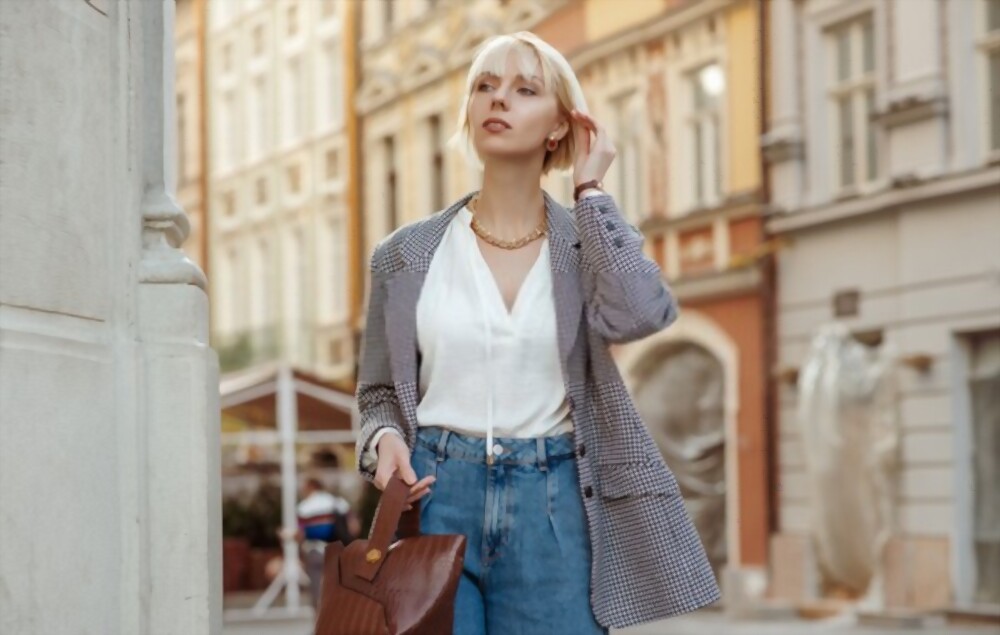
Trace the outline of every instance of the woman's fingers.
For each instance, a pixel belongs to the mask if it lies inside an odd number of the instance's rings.
[[[431,475],[425,477],[416,483],[411,487],[411,492],[413,492],[420,488],[422,488],[431,484],[436,481],[435,477]]]
[[[616,151],[605,126],[601,125],[595,118],[577,111],[573,111],[581,122],[584,122],[588,129],[594,133],[595,139],[588,149],[605,153],[614,156]]]
[[[578,151],[583,151],[584,154],[589,153],[590,139],[590,132],[585,122],[574,111],[573,114],[575,123],[572,127],[572,130],[575,137],[575,145]]]
[[[588,115],[577,110],[573,110],[572,113],[576,119],[582,122],[586,127],[596,131],[597,127],[597,122],[593,118]]]

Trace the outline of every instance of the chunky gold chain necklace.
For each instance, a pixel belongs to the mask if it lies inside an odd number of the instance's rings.
[[[547,220],[544,214],[542,220],[538,226],[529,234],[521,238],[510,241],[497,238],[480,225],[476,216],[479,195],[478,194],[469,202],[469,206],[473,213],[471,225],[474,232],[485,241],[490,244],[504,249],[511,250],[517,249],[547,234]]]

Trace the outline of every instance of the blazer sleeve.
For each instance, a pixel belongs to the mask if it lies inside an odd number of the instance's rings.
[[[591,328],[611,343],[626,343],[646,337],[667,327],[679,317],[677,303],[657,264],[643,253],[644,236],[622,216],[610,194],[600,194],[582,197],[573,208],[581,243],[582,274],[587,318]]]
[[[374,482],[376,465],[371,459],[375,453],[368,450],[373,437],[380,429],[389,428],[395,430],[405,439],[406,435],[401,423],[403,419],[391,374],[388,342],[385,323],[386,280],[390,274],[379,266],[384,242],[374,252],[371,261],[371,279],[367,307],[366,326],[361,345],[356,396],[359,412],[360,431],[356,442],[355,455],[355,466],[364,479],[370,482]]]

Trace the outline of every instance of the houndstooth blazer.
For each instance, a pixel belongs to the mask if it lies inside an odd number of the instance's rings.
[[[688,515],[675,478],[639,416],[610,353],[609,344],[637,340],[665,328],[677,318],[677,306],[656,264],[642,253],[643,236],[621,216],[610,194],[582,198],[571,213],[545,193],[558,342],[564,381],[574,423],[578,455],[578,474],[592,545],[591,602],[595,617],[603,626],[620,628],[692,611],[720,599],[719,591],[701,542]],[[369,483],[376,475],[359,462],[374,433],[385,426],[398,430],[413,451],[417,431],[418,367],[420,360],[416,334],[416,305],[433,256],[450,220],[473,197],[474,191],[444,210],[399,228],[379,243],[372,256],[366,332],[363,339],[357,393],[361,427],[357,442],[355,467]]]

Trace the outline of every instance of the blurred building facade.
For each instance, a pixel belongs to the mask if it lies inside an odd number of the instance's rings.
[[[480,175],[457,154],[444,146],[455,129],[467,71],[478,45],[492,35],[534,27],[552,8],[566,3],[562,0],[444,2],[428,0],[386,2],[368,2],[362,4],[360,52],[360,85],[355,105],[360,122],[364,165],[358,176],[363,180],[364,254],[369,256],[378,242],[395,228],[444,208],[459,196],[478,187]]]
[[[177,167],[177,200],[186,211],[191,226],[190,235],[183,245],[184,253],[208,275],[208,245],[205,198],[207,189],[206,173],[207,129],[208,122],[205,113],[205,30],[206,0],[176,0],[174,40],[175,52],[176,129]]]
[[[217,0],[208,4],[207,114],[210,122],[208,183],[211,289],[213,308],[213,338],[224,371],[278,359],[328,380],[353,381],[355,350],[351,321],[351,268],[356,221],[352,214],[352,128],[351,109],[354,42],[352,14],[356,3],[327,0],[304,2],[299,0],[222,2]]]
[[[720,575],[727,568],[763,585],[770,528],[765,369],[765,297],[767,250],[761,231],[762,194],[759,97],[758,8],[751,0],[618,2],[607,0],[478,0],[474,2],[412,1],[364,3],[360,57],[361,79],[357,104],[363,142],[364,254],[393,229],[446,207],[452,200],[478,187],[482,175],[444,145],[456,128],[467,70],[478,45],[492,35],[529,29],[561,50],[577,70],[594,116],[610,128],[619,156],[604,181],[631,222],[644,230],[647,252],[659,262],[683,304],[680,321],[660,336],[615,351],[643,415],[680,480]],[[571,174],[551,174],[542,185],[564,204],[572,204]]]
[[[993,0],[773,0],[767,4],[769,64],[767,131],[764,140],[773,209],[767,229],[790,244],[780,255],[777,315],[780,379],[780,514],[771,554],[774,594],[800,600],[817,594],[817,564],[810,537],[815,492],[810,493],[801,426],[811,424],[797,417],[796,372],[808,354],[811,338],[822,325],[837,320],[871,348],[892,351],[899,436],[891,539],[881,557],[884,580],[877,591],[888,606],[917,608],[1000,603],[1000,499],[996,488],[1000,449],[1000,286],[1000,3]]]
[[[429,0],[208,2],[206,110],[209,123],[205,195],[215,340],[224,364],[232,368],[280,358],[325,379],[353,380],[370,256],[376,243],[397,227],[436,212],[480,184],[480,174],[444,145],[455,130],[467,69],[478,45],[491,35],[529,29],[562,50],[577,71],[594,115],[610,129],[619,154],[605,181],[628,217],[646,235],[646,250],[660,265],[682,305],[680,320],[661,334],[614,351],[642,415],[674,470],[729,597],[758,594],[804,602],[826,593],[811,540],[811,508],[794,379],[808,355],[810,340],[823,325],[838,319],[875,351],[894,347],[900,387],[897,412],[902,425],[896,529],[886,551],[881,592],[891,606],[925,607],[990,600],[993,585],[982,573],[997,552],[995,501],[982,493],[995,464],[996,410],[981,397],[996,381],[998,184],[1000,37],[996,0]],[[570,174],[552,174],[542,186],[565,204],[572,202]]]

